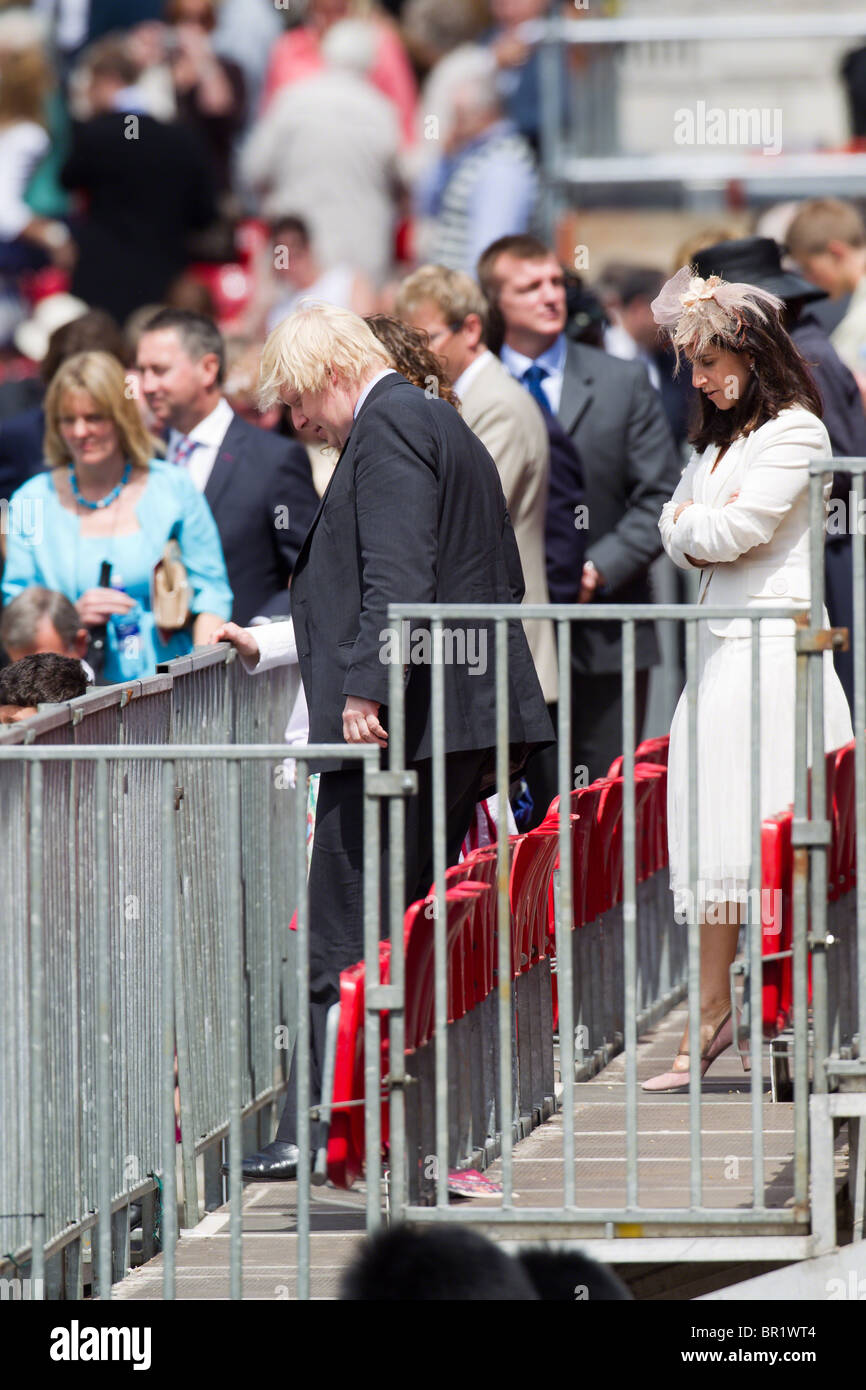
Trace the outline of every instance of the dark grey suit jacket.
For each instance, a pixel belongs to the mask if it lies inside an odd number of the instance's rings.
[[[343,742],[342,709],[349,694],[388,705],[389,663],[389,602],[518,602],[524,593],[520,561],[497,470],[490,455],[451,405],[427,395],[394,371],[375,385],[361,408],[296,563],[292,587],[292,607],[300,668],[309,709],[311,742]],[[443,625],[459,635],[444,648],[445,752],[493,748],[496,741],[495,696],[495,636],[492,624],[447,622]],[[553,732],[521,623],[509,624],[510,742],[519,745],[548,742]],[[422,622],[414,621],[406,649],[390,644],[390,654],[410,667],[406,687],[406,758],[409,763],[431,756],[430,664],[424,661]],[[379,718],[389,728],[387,708]]]
[[[245,626],[255,615],[274,617],[290,614],[288,585],[304,537],[320,502],[313,484],[309,458],[302,445],[248,423],[235,414],[219,450],[204,493],[216,521],[234,599],[232,621]]]
[[[658,523],[663,504],[670,499],[682,470],[663,408],[642,364],[617,359],[598,349],[569,340],[558,419],[575,444],[582,467],[588,517],[588,543],[584,558],[594,563],[606,582],[595,603],[652,603],[647,566],[662,551]],[[619,671],[621,663],[620,625],[615,623],[574,624],[572,642],[575,669],[585,674]],[[640,670],[659,661],[654,626],[649,621],[636,629],[636,662]]]

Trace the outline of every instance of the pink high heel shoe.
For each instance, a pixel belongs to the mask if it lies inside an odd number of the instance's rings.
[[[719,1025],[701,1055],[700,1062],[700,1074],[702,1078],[714,1060],[731,1046],[734,1040],[731,1014],[729,1013]],[[642,1084],[642,1090],[650,1092],[673,1091],[688,1089],[690,1082],[690,1070],[671,1070],[649,1079]],[[750,1057],[741,1053],[744,1071],[750,1071]],[[677,1054],[684,1057],[689,1054]]]

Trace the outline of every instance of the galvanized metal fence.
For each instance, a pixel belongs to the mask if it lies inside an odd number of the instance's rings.
[[[565,189],[581,188],[583,201],[605,188],[633,191],[636,185],[682,186],[685,198],[706,198],[707,191],[734,180],[764,197],[842,195],[862,180],[866,164],[863,153],[800,150],[775,152],[770,159],[755,160],[753,152],[747,149],[697,149],[674,144],[660,153],[634,152],[622,148],[621,89],[635,70],[629,64],[646,64],[666,89],[675,90],[679,78],[684,102],[692,101],[696,46],[727,42],[764,44],[771,63],[775,41],[858,41],[862,36],[857,13],[829,13],[817,7],[812,13],[738,15],[734,31],[724,14],[563,17],[558,13],[522,25],[527,42],[539,45],[541,114],[540,149],[545,191],[545,217],[548,234],[553,235],[558,214],[569,204]],[[580,71],[568,81],[562,51],[582,53]],[[736,147],[739,138],[731,133],[729,144]],[[563,101],[566,84],[570,101]]]
[[[306,809],[283,775],[283,728],[297,688],[297,673],[285,668],[248,681],[226,646],[179,659],[154,678],[91,693],[0,733],[0,798],[5,832],[0,864],[5,970],[0,981],[0,1114],[0,1265],[8,1272],[27,1265],[52,1296],[80,1297],[83,1286],[83,1250],[96,1228],[95,1279],[102,1296],[129,1266],[129,1203],[142,1201],[143,1255],[152,1253],[157,1237],[168,1250],[177,1219],[171,1188],[175,1175],[175,1050],[178,1067],[185,1223],[199,1219],[196,1155],[204,1153],[211,1202],[222,1200],[218,1148],[234,1117],[270,1124],[270,1108],[283,1083],[296,1015],[294,939],[286,929],[294,903],[297,861],[288,851],[296,802]],[[240,767],[241,749],[254,742],[251,758]]]
[[[848,1184],[854,1237],[866,1238],[866,519],[866,458],[835,458],[832,468],[852,475],[845,520],[852,539],[854,707],[853,724],[855,734],[853,820],[856,873],[828,908],[828,857],[832,841],[824,809],[827,803],[824,760],[818,743],[813,754],[811,820],[805,784],[798,784],[794,821],[802,826],[795,853],[795,947],[802,958],[809,947],[812,967],[812,1011],[814,1022],[813,1093],[810,1102],[811,1133],[812,1223],[819,1249],[832,1249],[837,1239],[837,1210],[834,1176],[834,1136],[839,1120],[847,1120],[850,1147]],[[824,518],[823,485],[829,474],[826,459],[810,462],[811,596],[811,629],[820,627],[825,592],[822,538]],[[811,697],[819,731],[823,706],[820,650],[798,654],[798,666],[810,665]],[[801,972],[794,1008],[806,1012],[807,986]],[[805,730],[799,732],[798,759],[805,754]],[[806,1062],[801,1058],[801,1087],[807,1083]]]
[[[699,1258],[704,1235],[716,1258],[723,1257],[725,1242],[717,1237],[730,1230],[729,1252],[741,1254],[743,1228],[762,1231],[748,1242],[754,1258],[775,1258],[780,1234],[793,1259],[811,1249],[805,1223],[808,1201],[805,1166],[798,1173],[793,1209],[767,1207],[763,1187],[763,1081],[758,1067],[752,1077],[752,1132],[756,1197],[749,1209],[712,1209],[701,1201],[701,1087],[692,1086],[689,1099],[691,1173],[681,1206],[653,1210],[639,1204],[637,1184],[638,1132],[637,1039],[649,959],[638,952],[634,779],[635,624],[647,615],[643,606],[605,605],[603,609],[498,605],[391,605],[390,620],[431,622],[432,650],[442,650],[441,626],[446,620],[496,624],[497,736],[497,792],[505,797],[508,788],[507,625],[516,618],[552,617],[558,626],[560,675],[558,744],[560,807],[568,806],[572,785],[569,688],[571,623],[601,619],[623,625],[623,839],[622,964],[624,1047],[626,1062],[625,1140],[627,1195],[625,1205],[584,1206],[577,1199],[574,1130],[566,1119],[562,1134],[562,1205],[530,1208],[515,1203],[512,1159],[514,1132],[504,1124],[501,1135],[502,1205],[485,1204],[484,1211],[449,1205],[448,1056],[446,1019],[447,957],[444,911],[434,913],[436,1026],[435,1051],[435,1206],[412,1204],[406,1167],[405,1068],[402,1025],[404,970],[400,913],[391,916],[391,985],[366,990],[368,1076],[378,1051],[379,1010],[389,1009],[391,1115],[389,1160],[392,1213],[397,1219],[478,1224],[514,1239],[594,1231],[606,1258],[656,1259],[678,1229],[689,1234],[690,1258]],[[575,1055],[574,923],[571,827],[567,816],[560,815],[556,940],[559,994],[559,1060],[562,1082],[561,1106],[566,1118],[574,1114],[576,1077],[583,1058]],[[498,935],[499,1115],[513,1114],[511,935],[501,929]],[[753,856],[748,950],[752,982],[761,982],[760,866],[760,731],[753,742],[752,795]],[[686,623],[691,762],[690,805],[696,809],[697,624],[708,612],[700,605],[655,606],[656,619]],[[444,808],[443,673],[433,664],[434,807]],[[699,1036],[700,927],[694,910],[688,924],[687,972],[691,1036]],[[795,1017],[796,1133],[807,1135],[808,1087],[802,1084],[807,1042],[806,1009]],[[377,1094],[367,1096],[367,1191],[376,1188],[381,1168]],[[404,698],[399,668],[393,668],[390,696],[392,762],[399,767]],[[445,902],[445,817],[434,813],[435,902]],[[753,661],[759,662],[759,620],[797,615],[796,607],[750,607]],[[507,841],[499,838],[499,922],[509,921]],[[751,1008],[751,1052],[758,1058],[762,1042],[760,1008]],[[367,940],[366,977],[374,980],[379,939]],[[637,1224],[644,1235],[618,1243],[603,1237],[616,1226],[633,1232]],[[402,831],[400,805],[392,806],[391,842],[398,842]],[[698,901],[696,843],[692,836],[691,878]],[[805,669],[798,683],[798,708],[806,709]],[[744,610],[713,608],[715,617],[741,617]],[[805,955],[795,953],[795,974],[805,976]],[[761,719],[756,688],[751,713],[757,728]],[[654,1239],[654,1226],[664,1231],[661,1244]],[[805,780],[805,756],[797,775]]]
[[[751,863],[744,959],[733,968],[742,978],[751,1058],[762,1057],[761,780],[760,622],[787,616],[796,619],[796,720],[792,946],[779,954],[792,960],[794,1009],[790,1038],[793,1078],[792,1203],[772,1204],[765,1177],[763,1068],[752,1067],[750,1089],[752,1199],[733,1208],[707,1205],[702,1198],[702,1086],[689,1089],[689,1176],[679,1204],[655,1208],[639,1201],[637,1044],[648,942],[641,941],[636,874],[634,749],[635,623],[647,615],[644,608],[612,605],[596,609],[392,604],[389,620],[430,622],[433,652],[442,649],[443,622],[496,623],[497,792],[505,797],[508,783],[507,622],[517,616],[554,618],[559,637],[559,795],[562,808],[571,794],[569,686],[571,623],[594,619],[621,623],[623,639],[623,898],[621,912],[624,1010],[626,1198],[622,1204],[582,1204],[577,1191],[573,1115],[582,1058],[575,1053],[575,980],[572,842],[568,818],[561,814],[555,935],[560,1007],[559,1060],[562,1082],[561,1204],[535,1207],[516,1200],[511,1151],[517,1131],[501,1126],[502,1202],[482,1210],[449,1204],[449,1093],[452,1087],[446,1026],[447,968],[444,912],[435,913],[435,1124],[430,1138],[436,1205],[422,1204],[406,1164],[406,1068],[403,1050],[404,962],[400,914],[391,915],[390,986],[367,990],[368,1077],[372,1072],[380,1009],[390,1011],[390,1188],[393,1219],[474,1224],[511,1239],[589,1237],[598,1256],[615,1261],[667,1259],[795,1259],[833,1248],[836,1238],[833,1119],[849,1118],[850,1180],[855,1234],[864,1232],[864,1145],[860,1136],[866,1105],[866,1066],[862,1054],[866,999],[866,886],[858,876],[855,914],[849,897],[835,911],[836,936],[827,931],[827,857],[831,827],[825,816],[823,659],[840,636],[822,630],[825,459],[811,464],[812,548],[812,612],[795,605],[712,609],[713,618],[748,618],[751,634]],[[857,849],[866,852],[866,681],[864,675],[866,577],[863,536],[854,535],[854,643],[856,674]],[[697,825],[698,625],[710,611],[701,605],[655,606],[654,618],[684,624],[686,644],[690,820]],[[499,1115],[514,1111],[512,960],[510,933],[498,932]],[[445,902],[443,674],[433,665],[435,902]],[[698,1037],[700,1026],[700,944],[697,835],[692,833],[689,847],[692,900],[687,929],[689,1036]],[[393,669],[390,691],[392,764],[401,767],[404,695],[398,667]],[[381,1171],[377,1096],[367,1095],[367,1172],[371,1189]],[[500,837],[498,871],[499,922],[508,921],[508,848]],[[833,466],[854,471],[857,503],[863,497],[864,460],[835,460]],[[376,941],[367,941],[367,979],[374,979]],[[401,807],[392,807],[391,841],[401,835]],[[827,950],[835,947],[837,967],[827,978]]]

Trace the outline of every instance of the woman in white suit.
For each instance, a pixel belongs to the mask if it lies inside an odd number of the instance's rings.
[[[699,600],[709,607],[804,603],[810,599],[808,462],[832,453],[821,415],[821,399],[805,363],[781,324],[782,302],[754,286],[699,279],[685,266],[664,288],[652,307],[657,322],[669,329],[674,348],[691,362],[693,386],[701,393],[699,422],[692,435],[693,453],[672,499],[664,506],[659,524],[665,551],[679,567],[702,569]],[[751,623],[746,619],[713,619],[699,625],[697,770],[698,780],[698,873],[696,909],[701,926],[701,1074],[733,1040],[729,980],[748,891],[751,850]],[[761,702],[761,817],[786,809],[794,793],[795,654],[792,619],[762,620],[760,642]],[[671,884],[678,912],[689,904],[688,711],[684,692],[671,727],[668,780],[668,829]],[[828,750],[853,738],[845,695],[827,653],[824,659],[824,737]],[[643,1083],[646,1090],[674,1090],[689,1087],[689,1041],[687,1028],[671,1071]]]

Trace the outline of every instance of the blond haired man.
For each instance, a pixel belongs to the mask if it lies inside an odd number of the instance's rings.
[[[378,744],[386,760],[391,723],[386,707],[394,639],[387,613],[390,602],[518,603],[524,594],[520,562],[496,468],[485,448],[450,405],[405,381],[365,322],[351,312],[329,306],[302,308],[274,329],[263,350],[261,404],[281,399],[291,408],[293,422],[340,451],[329,486],[297,559],[292,582],[292,609],[298,658],[310,715],[310,742]],[[319,1099],[327,1011],[339,998],[339,973],[364,955],[362,914],[364,857],[362,781],[357,762],[322,765],[310,872],[312,1099]],[[448,863],[456,861],[496,745],[494,635],[491,624],[448,622],[466,635],[452,646],[453,661],[444,661],[446,845]],[[418,775],[418,793],[406,803],[404,904],[425,896],[432,880],[432,720],[430,670],[414,637],[421,624],[414,622],[406,658],[406,762]],[[526,748],[550,742],[552,730],[522,627],[512,622],[509,634],[509,718],[511,743]],[[250,1182],[297,1177],[297,1095],[293,1072],[275,1142],[243,1161],[243,1176]],[[388,928],[388,833],[384,833],[380,870],[383,927]]]

